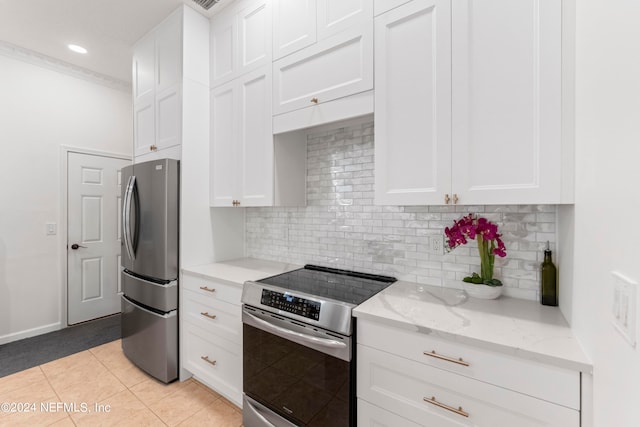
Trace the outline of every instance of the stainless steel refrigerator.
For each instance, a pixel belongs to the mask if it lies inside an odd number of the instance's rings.
[[[179,264],[178,241],[179,209],[179,160],[161,159],[132,165],[122,169],[122,240],[121,262],[123,269],[121,273],[123,295],[122,300],[122,347],[125,354],[133,363],[152,376],[166,383],[176,379],[178,368],[178,276]]]

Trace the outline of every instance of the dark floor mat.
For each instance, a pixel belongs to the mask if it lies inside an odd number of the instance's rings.
[[[87,322],[49,333],[5,344],[0,346],[0,377],[2,377],[36,366],[119,339],[121,335],[121,314],[111,316]]]

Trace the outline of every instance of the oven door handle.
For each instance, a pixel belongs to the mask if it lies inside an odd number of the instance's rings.
[[[259,318],[245,311],[244,314],[260,325],[266,328],[288,336],[295,337],[301,340],[317,345],[332,348],[342,349],[347,347],[346,343],[328,339],[320,338],[297,332],[275,325],[265,320]]]

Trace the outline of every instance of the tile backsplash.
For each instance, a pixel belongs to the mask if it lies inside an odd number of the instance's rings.
[[[507,249],[507,258],[496,257],[495,277],[503,281],[505,294],[515,297],[534,300],[538,299],[540,261],[547,240],[555,250],[557,221],[555,205],[421,206],[382,206],[374,204],[374,127],[373,120],[307,135],[307,207],[271,207],[246,209],[246,240],[247,256],[264,259],[301,264],[311,263],[333,267],[394,276],[401,280],[431,285],[460,288],[462,278],[479,269],[480,262],[475,241],[438,256],[428,253],[429,236],[443,234],[444,228],[468,212],[478,213],[498,224]]]

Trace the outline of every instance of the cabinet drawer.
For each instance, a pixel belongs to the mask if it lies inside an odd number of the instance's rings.
[[[580,376],[579,372],[556,367],[449,341],[420,333],[371,322],[358,320],[358,343],[413,360],[423,365],[431,366],[502,387],[579,410],[580,406]]]
[[[498,387],[364,346],[358,345],[357,383],[358,397],[409,419],[422,425],[453,426],[467,425],[478,427],[511,426],[525,427],[536,426],[578,427],[580,422],[579,411]]]
[[[207,331],[237,344],[241,344],[242,340],[242,330],[241,307],[233,304],[218,300],[209,297],[205,298],[197,292],[184,290],[182,294],[182,318],[186,321],[198,326]]]
[[[183,278],[182,285],[184,289],[193,291],[202,296],[216,300],[224,301],[239,306],[241,303],[242,285],[225,282],[221,280],[210,279],[206,279],[199,276],[191,275],[187,273],[183,273]]]
[[[373,28],[371,22],[345,31],[277,61],[273,65],[273,114],[279,114],[307,107],[312,109],[314,105],[368,90],[373,88]]]
[[[192,373],[200,381],[217,392],[223,395],[237,405],[241,406],[242,384],[242,349],[241,345],[225,340],[208,333],[204,330],[193,325],[185,323],[183,329],[184,338],[183,342],[184,347],[183,356],[185,360],[183,366]]]
[[[357,422],[358,427],[420,427],[420,425],[371,404],[361,399],[357,399],[357,409],[358,413]]]

